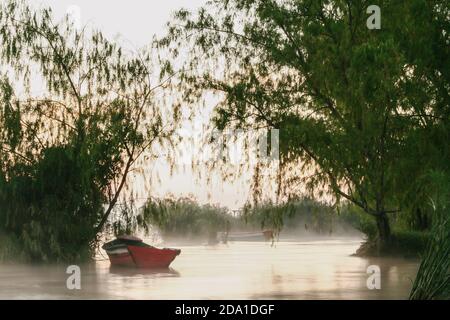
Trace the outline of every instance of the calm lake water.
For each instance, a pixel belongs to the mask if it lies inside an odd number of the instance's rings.
[[[282,239],[274,245],[262,242],[237,242],[213,246],[172,244],[183,251],[173,263],[170,270],[150,271],[135,269],[111,269],[108,261],[99,261],[81,266],[81,290],[68,290],[66,286],[66,266],[37,266],[0,264],[0,299],[406,299],[411,288],[418,266],[418,261],[393,258],[365,259],[351,256],[359,246],[362,240],[357,238],[323,238],[325,239],[296,240]],[[378,265],[381,269],[381,290],[368,290],[366,283],[368,276],[367,267],[371,265]],[[164,246],[172,245],[167,242]]]

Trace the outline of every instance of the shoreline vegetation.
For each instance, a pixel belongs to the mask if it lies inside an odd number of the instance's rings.
[[[248,206],[237,214],[232,214],[225,208],[208,205],[199,205],[193,200],[186,198],[176,199],[149,200],[140,210],[133,210],[128,207],[120,214],[122,218],[111,224],[108,230],[109,234],[122,234],[133,233],[140,229],[143,233],[156,229],[163,238],[206,241],[215,236],[220,232],[252,231],[273,230],[275,234],[274,242],[281,232],[295,236],[318,236],[325,237],[345,235],[364,235],[365,241],[353,255],[363,257],[386,256],[398,256],[408,258],[417,258],[423,255],[430,239],[430,232],[414,230],[405,227],[404,222],[400,219],[392,224],[393,230],[393,237],[392,244],[388,251],[379,252],[376,243],[377,239],[376,224],[375,220],[366,216],[353,206],[347,206],[337,209],[329,205],[306,198],[293,201],[284,206],[278,206],[271,204],[266,204],[255,207]],[[13,257],[20,260],[28,260],[17,239],[0,232],[1,239],[0,254],[0,260],[9,260]],[[86,254],[83,259],[89,259],[90,255]]]
[[[155,202],[149,202],[143,209],[143,215],[148,222],[157,227],[163,237],[171,238],[176,237],[207,240],[211,235],[220,232],[274,230],[276,239],[281,232],[295,236],[310,235],[326,237],[344,235],[364,235],[365,241],[354,255],[362,257],[385,256],[399,256],[407,258],[417,258],[424,254],[431,233],[427,231],[412,230],[406,227],[404,221],[400,218],[392,224],[393,232],[390,249],[379,253],[377,243],[376,221],[366,217],[353,206],[345,206],[338,210],[330,205],[325,204],[306,198],[289,202],[286,206],[278,206],[271,204],[266,204],[255,207],[246,207],[238,214],[230,215],[225,208],[210,206],[202,206],[189,199],[180,199],[176,200],[168,199]]]
[[[215,0],[206,4],[197,14],[181,9],[168,22],[166,35],[153,41],[151,48],[130,52],[98,31],[89,28],[77,29],[68,17],[57,23],[50,8],[36,8],[21,0],[6,0],[0,6],[0,260],[51,262],[86,260],[93,257],[107,231],[115,235],[158,228],[164,236],[203,237],[210,238],[219,231],[229,230],[268,229],[295,233],[300,230],[326,235],[357,230],[366,236],[366,242],[355,254],[362,257],[394,255],[423,258],[410,299],[449,299],[450,139],[450,8],[439,0],[384,1],[383,29],[374,31],[365,26],[366,13],[360,1],[330,0],[327,4],[306,0],[266,1],[258,0]],[[120,204],[127,194],[133,194],[133,178],[137,173],[146,181],[146,169],[163,156],[171,170],[176,164],[171,152],[180,140],[176,134],[185,106],[194,115],[211,92],[219,97],[208,130],[279,130],[279,167],[274,174],[270,163],[246,161],[244,165],[231,170],[221,153],[215,162],[199,169],[209,174],[218,170],[224,180],[253,171],[252,198],[239,215],[231,215],[226,208],[198,204],[188,199],[152,199],[141,209]],[[264,202],[266,179],[277,183],[277,203]],[[45,86],[42,93],[36,96],[33,86],[38,78]],[[276,139],[272,137],[264,144],[268,150]],[[148,185],[139,193],[152,195]],[[333,204],[324,204],[316,199],[329,199]]]

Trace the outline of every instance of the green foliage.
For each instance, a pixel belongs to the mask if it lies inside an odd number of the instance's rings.
[[[3,230],[0,230],[0,240],[1,244],[0,249],[0,261],[13,261],[18,262],[18,261],[22,262],[28,259],[22,250],[18,240],[11,235],[7,236]]]
[[[103,177],[95,175],[94,161],[88,165],[80,163],[80,155],[74,155],[74,151],[66,147],[54,147],[43,150],[42,159],[33,165],[22,166],[22,172],[10,175],[8,180],[2,178],[0,184],[0,206],[2,210],[0,217],[0,225],[10,234],[19,239],[24,253],[32,260],[41,260],[46,261],[54,259],[68,260],[91,256],[89,251],[96,236],[95,227],[104,211],[103,206],[106,200],[101,190]]]
[[[343,221],[335,213],[335,209],[328,205],[306,198],[293,200],[283,205],[276,205],[269,203],[264,203],[253,206],[247,206],[244,210],[242,219],[250,226],[257,226],[263,229],[269,229],[280,232],[282,230],[299,232],[297,231],[306,229],[319,234],[328,234],[332,233],[335,226]]]
[[[410,256],[415,257],[419,256],[425,252],[428,243],[430,239],[430,232],[404,230],[400,229],[396,229],[394,224],[392,239],[393,238],[391,246],[392,250],[394,254],[402,255],[407,257]]]
[[[450,299],[450,183],[449,176],[434,173],[433,177],[436,187],[435,195],[430,200],[435,210],[434,224],[430,236],[430,240],[428,244],[421,263],[410,295],[410,299],[415,300]]]
[[[447,220],[442,220],[433,230],[433,232],[422,261],[412,290],[410,295],[410,299],[415,300],[426,300],[441,299],[450,300],[450,224],[447,216]]]
[[[78,30],[67,19],[55,24],[50,8],[35,10],[22,0],[2,2],[0,13],[0,60],[2,64],[0,83],[0,226],[7,237],[17,241],[28,258],[35,260],[73,260],[91,255],[98,239],[124,189],[128,187],[130,171],[140,168],[153,154],[152,146],[168,141],[173,130],[173,112],[164,113],[154,97],[157,86],[151,79],[151,56],[149,52],[126,53],[118,44],[108,41],[100,31]],[[44,83],[44,90],[38,94],[32,84],[38,81]]]
[[[304,229],[306,224],[308,229],[316,233],[330,234],[336,224],[347,221],[334,219],[334,208],[310,199],[300,199],[281,206],[268,203],[264,203],[257,206],[246,206],[240,215],[231,215],[226,209],[208,205],[200,205],[189,199],[176,199],[150,200],[139,215],[134,215],[142,221],[158,227],[162,232],[164,236],[179,237],[205,237],[218,231],[235,230],[255,230],[269,229],[278,232],[282,230],[298,232],[299,228]],[[137,223],[142,226],[142,222]]]
[[[143,209],[142,215],[142,219],[153,225],[157,226],[164,236],[175,237],[188,237],[192,238],[207,237],[211,234],[220,231],[224,231],[235,219],[223,208],[207,205],[201,206],[191,200],[182,198],[175,200],[171,199],[155,200],[150,200]]]
[[[342,220],[349,224],[361,232],[367,237],[367,241],[372,242],[376,240],[377,236],[377,228],[375,219],[371,216],[365,214],[360,208],[353,205],[348,204],[343,206],[343,207],[339,209],[339,214]]]
[[[312,195],[319,188],[328,192],[338,201],[345,198],[375,218],[379,241],[384,247],[391,239],[389,213],[403,211],[418,212],[408,206],[419,181],[432,169],[448,170],[448,164],[438,159],[448,159],[450,66],[448,8],[442,1],[379,1],[383,16],[381,30],[369,30],[366,26],[366,1],[316,0],[212,0],[195,14],[182,10],[177,13],[169,27],[169,34],[158,42],[159,47],[172,53],[175,60],[185,45],[191,49],[181,77],[186,102],[196,102],[207,91],[220,93],[223,98],[216,107],[215,125],[219,128],[280,128],[281,188],[286,199],[296,196],[306,188]],[[421,199],[427,195],[425,190],[419,194]]]

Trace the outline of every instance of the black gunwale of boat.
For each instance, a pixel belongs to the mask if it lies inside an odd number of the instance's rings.
[[[106,243],[101,247],[105,250],[112,250],[118,248],[125,248],[129,245],[131,245],[141,247],[153,247],[141,241],[136,240],[120,239],[116,239]]]

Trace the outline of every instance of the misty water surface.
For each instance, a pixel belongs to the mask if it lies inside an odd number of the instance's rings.
[[[0,264],[0,299],[407,299],[418,265],[418,261],[396,258],[381,258],[367,259],[351,256],[359,246],[362,240],[358,238],[323,238],[323,239],[297,240],[283,239],[273,245],[262,242],[238,242],[214,246],[169,244],[181,249],[182,253],[173,263],[170,270],[111,269],[108,260],[99,261],[81,266],[81,290],[67,290],[66,285],[65,265],[40,266]],[[381,269],[381,290],[367,290],[366,281],[369,276],[366,272],[369,265],[379,265]]]

